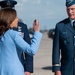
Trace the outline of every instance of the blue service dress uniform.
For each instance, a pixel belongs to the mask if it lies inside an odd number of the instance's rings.
[[[24,52],[23,52],[17,48],[19,50],[17,52],[20,60],[22,63],[24,67],[24,70],[28,72],[33,73],[33,56],[31,56],[28,54]],[[31,44],[31,39],[30,41],[29,33],[27,27],[27,25],[22,22],[18,22],[18,27],[13,29],[20,32],[21,32],[24,40],[29,44]]]
[[[69,18],[66,18],[66,19],[58,23],[57,24],[55,29],[55,33],[53,42],[53,46],[52,59],[52,66],[53,64],[52,69],[53,72],[58,71],[60,70],[62,74],[63,75],[75,75],[75,32],[71,24],[71,22]]]
[[[38,48],[39,45],[41,40],[42,34],[40,32],[36,32],[35,31],[34,36],[32,40],[32,44],[30,45],[28,44],[24,41],[22,36],[20,32],[15,31],[11,29],[10,29],[6,32],[5,33],[2,37],[1,35],[0,44],[0,75],[24,75],[24,69],[22,63],[20,61],[18,56],[16,47],[20,48],[20,50],[21,50],[29,54],[29,55],[33,55],[37,52]]]

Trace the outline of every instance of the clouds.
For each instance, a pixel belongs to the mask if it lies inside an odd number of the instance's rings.
[[[23,13],[21,12],[23,15],[25,11],[25,15],[27,12],[27,14],[31,14],[32,17],[39,16],[46,17],[50,15],[51,15],[51,16],[55,13],[51,11],[53,11],[52,8],[53,10],[52,3],[50,0],[21,0],[23,1],[19,0],[20,2],[19,1],[17,6],[18,7],[16,7],[20,14],[20,11],[23,11]]]
[[[39,4],[43,1],[41,0],[18,0],[19,2],[23,4],[26,3],[34,3]]]
[[[32,22],[35,18],[39,19],[42,27],[42,29],[44,25],[50,26],[46,28],[48,28],[50,27],[50,28],[54,27],[54,26],[57,21],[57,20],[62,19],[66,16],[65,13],[66,15],[65,6],[65,2],[64,4],[65,0],[17,0],[18,4],[16,5],[16,9],[18,13],[18,16],[24,20],[30,27]],[[60,12],[61,10],[61,14]]]

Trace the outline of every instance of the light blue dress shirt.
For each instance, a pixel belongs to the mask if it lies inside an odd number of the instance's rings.
[[[42,38],[42,34],[39,32],[34,32],[34,34],[31,45],[27,44],[23,39],[21,33],[13,30],[11,29],[9,29],[2,37],[0,40],[0,75],[24,75],[24,69],[19,59],[16,47],[21,48],[19,49],[31,55],[37,54],[36,53],[40,44],[41,38]]]
[[[73,23],[75,20],[70,19],[71,23],[72,27],[73,25]]]

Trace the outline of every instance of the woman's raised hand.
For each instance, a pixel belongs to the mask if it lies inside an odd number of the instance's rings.
[[[40,31],[40,24],[38,20],[36,18],[33,23],[33,30],[36,31]]]

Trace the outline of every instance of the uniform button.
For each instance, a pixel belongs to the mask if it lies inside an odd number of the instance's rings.
[[[75,39],[75,36],[74,37]]]
[[[74,60],[75,62],[75,59]]]

